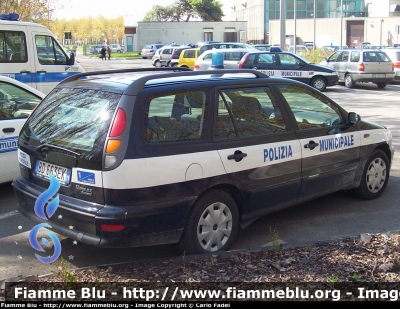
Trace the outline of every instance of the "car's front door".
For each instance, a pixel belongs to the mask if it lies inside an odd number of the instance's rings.
[[[299,192],[301,183],[301,152],[300,145],[292,128],[286,125],[284,120],[285,116],[279,106],[273,91],[267,86],[248,87],[238,86],[233,88],[219,90],[218,95],[219,104],[216,116],[214,135],[214,142],[223,163],[226,172],[242,183],[245,188],[250,204],[243,209],[243,220],[275,210],[285,203],[296,198]]]
[[[297,125],[296,134],[300,142],[302,155],[302,168],[303,182],[300,197],[315,196],[330,192],[337,191],[338,188],[344,187],[354,180],[360,157],[360,133],[356,127],[347,123],[346,116],[342,110],[332,101],[318,92],[299,85],[286,85],[282,84],[277,87],[288,104],[293,120]]]

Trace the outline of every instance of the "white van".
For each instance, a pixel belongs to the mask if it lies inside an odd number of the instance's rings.
[[[46,94],[50,92],[58,83],[71,75],[85,71],[75,60],[75,56],[72,52],[69,56],[49,29],[42,25],[30,22],[19,21],[19,14],[0,14],[0,75],[4,75],[15,79],[28,85]]]

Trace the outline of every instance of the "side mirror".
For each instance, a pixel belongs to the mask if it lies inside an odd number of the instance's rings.
[[[348,123],[350,124],[354,124],[358,123],[361,119],[360,115],[356,114],[358,113],[353,112],[349,112],[348,117]]]
[[[69,58],[67,60],[67,64],[70,65],[74,65],[75,63],[75,56],[74,52],[71,52]]]

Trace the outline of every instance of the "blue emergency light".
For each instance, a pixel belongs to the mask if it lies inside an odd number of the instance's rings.
[[[212,61],[210,69],[224,69],[223,57],[223,53],[219,52],[216,52],[212,54]]]
[[[9,14],[0,14],[0,20],[1,20],[18,21],[20,17],[20,15],[16,13],[11,13]]]

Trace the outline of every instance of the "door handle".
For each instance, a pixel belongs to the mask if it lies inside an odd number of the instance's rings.
[[[23,70],[19,72],[22,74],[26,74],[31,72],[27,70]]]
[[[242,151],[236,150],[234,154],[230,155],[227,156],[228,160],[235,160],[237,162],[241,161],[243,158],[247,156],[247,154],[245,153],[240,152]]]
[[[308,148],[308,149],[312,150],[320,144],[314,142],[314,141],[311,140],[309,143],[304,145],[304,148]]]
[[[3,131],[5,133],[13,133],[15,130],[15,128],[3,128],[2,132]]]
[[[39,70],[41,71],[37,71],[37,73],[44,74],[48,72],[44,70]]]

